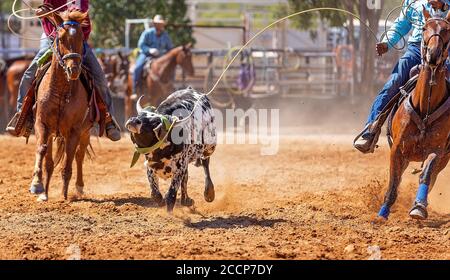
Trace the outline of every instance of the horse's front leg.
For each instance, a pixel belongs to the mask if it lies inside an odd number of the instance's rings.
[[[36,122],[35,129],[37,143],[36,144],[36,148],[35,163],[32,181],[29,191],[33,194],[38,195],[44,193],[45,190],[42,182],[43,176],[43,161],[47,153],[48,149],[48,142],[50,134],[48,128],[44,125],[39,122]]]
[[[78,132],[72,131],[66,139],[65,152],[65,157],[62,169],[63,188],[62,195],[63,195],[65,200],[67,200],[68,196],[68,189],[70,181],[72,174],[72,166],[76,151],[77,147],[79,143],[80,133]]]
[[[44,165],[45,165],[44,175],[45,179],[44,178],[45,184],[45,193],[40,195],[38,199],[38,201],[47,201],[48,199],[48,195],[51,178],[53,174],[54,168],[54,163],[52,155],[53,139],[53,137],[49,137],[47,145],[47,151],[45,157]]]
[[[409,163],[404,157],[397,145],[394,145],[391,151],[390,164],[390,176],[388,188],[387,193],[386,191],[384,202],[378,214],[379,221],[383,221],[387,220],[392,206],[395,202],[397,198],[398,192],[398,186],[400,185],[402,176],[407,167]]]
[[[79,146],[78,147],[75,156],[77,167],[76,189],[78,195],[81,196],[84,194],[84,190],[83,169],[83,164],[86,152],[89,145],[90,138],[90,134],[91,133],[88,132],[84,133],[80,140]]]
[[[438,175],[446,166],[449,160],[448,156],[445,157],[439,156],[434,153],[429,155],[426,161],[424,170],[421,174],[419,182],[419,187],[414,204],[409,214],[412,218],[422,220],[427,219],[428,215],[427,209],[428,203],[428,195],[431,191],[436,181]]]

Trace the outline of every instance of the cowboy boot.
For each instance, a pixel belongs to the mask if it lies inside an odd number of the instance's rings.
[[[356,138],[353,144],[356,149],[365,154],[370,153],[374,153],[378,140],[381,130],[381,129],[377,127],[377,122],[373,122],[375,123],[369,124],[363,129],[363,130]]]
[[[115,142],[115,141],[119,141],[121,138],[121,132],[120,127],[114,117],[107,113],[106,124],[105,123],[106,136],[111,140]]]

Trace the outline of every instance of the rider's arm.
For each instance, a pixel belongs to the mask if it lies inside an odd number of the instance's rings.
[[[403,5],[403,11],[400,12],[400,16],[396,19],[394,23],[385,35],[382,42],[388,44],[389,49],[393,48],[402,38],[408,34],[412,27],[412,24],[409,19],[412,15],[413,8],[408,8],[412,0],[407,0]]]
[[[138,42],[138,47],[144,54],[148,54],[151,47],[151,34],[152,30],[145,30],[141,35]]]

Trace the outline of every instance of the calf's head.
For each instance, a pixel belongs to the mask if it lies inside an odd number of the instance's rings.
[[[137,109],[138,115],[129,119],[126,123],[126,128],[131,134],[132,141],[140,148],[144,148],[153,146],[161,140],[167,135],[168,131],[167,125],[164,120],[162,116],[150,110],[144,109],[140,106],[140,99],[137,103]]]

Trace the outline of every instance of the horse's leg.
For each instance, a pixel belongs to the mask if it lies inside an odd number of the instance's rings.
[[[193,199],[189,198],[187,191],[188,175],[188,170],[186,170],[181,185],[181,205],[189,207],[194,205],[194,203],[195,203]]]
[[[43,161],[47,153],[48,147],[48,141],[50,137],[49,130],[42,124],[40,122],[36,122],[35,128],[36,134],[36,138],[37,144],[35,165],[34,169],[32,182],[30,188],[30,192],[37,195],[44,193],[45,190],[42,182],[43,168]]]
[[[53,137],[49,137],[47,144],[47,152],[45,156],[45,168],[44,172],[45,182],[45,194],[41,194],[38,199],[40,201],[47,201],[48,199],[48,195],[51,178],[53,174],[54,168],[54,163],[52,155],[53,139]]]
[[[384,202],[377,216],[387,220],[390,213],[390,209],[395,202],[397,198],[398,192],[398,187],[401,181],[401,178],[409,163],[405,159],[397,145],[394,145],[391,151],[390,164],[390,178],[387,193],[386,191]]]
[[[147,177],[150,185],[151,191],[151,197],[158,205],[163,206],[164,204],[164,202],[162,194],[160,193],[159,186],[158,178],[151,169],[147,168]]]
[[[436,181],[438,175],[446,166],[449,160],[449,157],[442,158],[434,153],[429,155],[426,161],[424,170],[421,174],[419,182],[419,188],[417,194],[416,199],[412,208],[409,214],[412,218],[422,220],[427,219],[428,215],[427,209],[428,203],[428,195],[431,191]]]
[[[204,197],[207,202],[211,202],[214,201],[215,197],[215,194],[214,185],[211,178],[209,167],[210,159],[209,157],[205,159],[202,159],[201,162],[204,170],[205,176],[205,184]]]
[[[68,197],[68,189],[70,180],[72,176],[72,165],[75,155],[76,150],[79,143],[80,134],[73,131],[69,134],[69,135],[66,140],[65,151],[66,157],[65,157],[62,169],[63,189],[62,193],[64,197],[66,201]]]
[[[86,152],[89,145],[89,140],[90,135],[89,132],[85,132],[87,133],[84,133],[80,140],[80,143],[77,148],[75,157],[77,166],[77,172],[76,187],[77,193],[80,197],[84,194],[83,187],[84,189],[83,170],[83,164]]]

